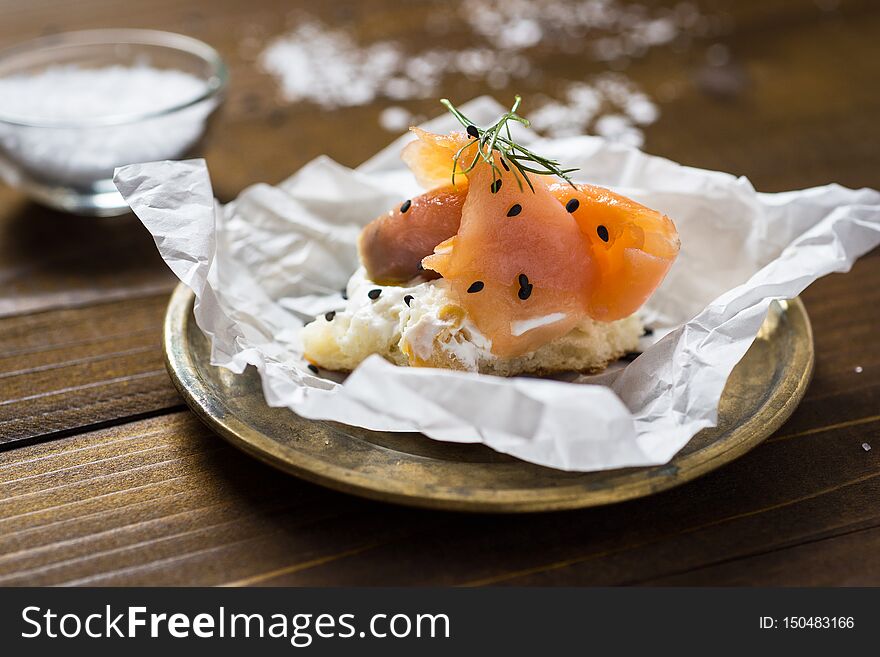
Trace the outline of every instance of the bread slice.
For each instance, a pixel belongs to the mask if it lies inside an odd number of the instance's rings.
[[[607,323],[587,319],[567,334],[548,343],[533,352],[512,358],[499,358],[489,354],[479,358],[477,372],[504,376],[513,376],[521,374],[538,374],[545,375],[561,372],[575,371],[586,373],[594,373],[600,371],[625,354],[636,350],[643,328],[637,317],[632,316],[623,320]],[[471,369],[466,367],[458,367],[462,362],[450,357],[449,353],[439,346],[425,364],[434,367],[450,367],[460,369]]]

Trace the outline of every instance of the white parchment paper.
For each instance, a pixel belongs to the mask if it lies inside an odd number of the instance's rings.
[[[195,315],[199,326],[212,340],[212,363],[240,373],[250,363],[258,369],[268,404],[287,407],[304,417],[333,420],[376,430],[419,431],[437,440],[482,443],[525,460],[561,469],[586,471],[665,463],[698,431],[715,423],[719,398],[729,374],[755,338],[773,300],[794,297],[819,276],[849,269],[854,260],[880,243],[880,193],[871,189],[851,190],[836,185],[776,194],[757,193],[745,178],[687,167],[591,136],[543,141],[523,133],[537,151],[580,169],[575,180],[606,186],[673,217],[681,236],[682,254],[644,310],[646,319],[663,337],[623,370],[579,383],[523,378],[503,378],[444,370],[396,367],[374,355],[342,382],[311,374],[302,358],[299,330],[312,315],[342,306],[340,292],[357,265],[356,238],[363,224],[421,191],[398,157],[406,135],[354,171],[321,156],[276,187],[261,184],[250,187],[226,207],[215,203],[204,160],[129,165],[116,171],[115,184],[152,235],[167,265],[197,296]],[[492,123],[504,108],[486,97],[468,103],[462,110],[478,123]],[[458,127],[450,115],[428,123],[425,128],[444,132]]]

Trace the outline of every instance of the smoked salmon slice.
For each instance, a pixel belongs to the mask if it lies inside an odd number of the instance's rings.
[[[454,187],[466,187],[468,178],[463,174],[461,165],[455,162],[455,154],[471,140],[465,132],[453,132],[445,135],[428,132],[416,126],[409,129],[417,138],[402,149],[401,158],[410,169],[421,186],[429,190],[450,185]]]
[[[481,333],[491,340],[491,352],[500,357],[517,357],[569,332],[584,316],[604,322],[628,317],[640,307],[662,281],[679,251],[679,238],[673,222],[662,214],[601,187],[551,182],[550,176],[529,175],[528,185],[500,151],[493,151],[494,167],[478,155],[479,140],[464,132],[440,136],[413,128],[418,138],[406,147],[402,155],[420,183],[431,190],[367,225],[360,239],[360,253],[369,277],[381,283],[406,282],[419,273],[419,267],[438,274],[448,281],[458,302]]]
[[[680,243],[674,224],[667,216],[604,188],[582,183],[574,187],[566,183],[550,184],[550,191],[560,204],[564,205],[578,224],[581,234],[590,246],[591,264],[595,276],[593,288],[584,291],[584,301],[589,317],[601,321],[612,321],[629,316],[641,307],[666,276],[679,251]]]
[[[437,272],[451,283],[460,304],[480,331],[492,340],[492,352],[497,355],[511,357],[532,351],[548,341],[567,333],[585,314],[581,296],[593,286],[593,269],[590,265],[590,253],[576,222],[551,193],[543,180],[533,180],[534,190],[519,191],[514,172],[502,170],[494,175],[488,164],[481,163],[469,174],[469,185],[458,232],[455,236],[437,246],[434,253],[423,260],[423,267]],[[520,212],[511,212],[518,205]]]
[[[436,245],[454,235],[459,228],[466,187],[460,189],[447,185],[405,201],[399,206],[368,224],[359,237],[359,250],[362,263],[365,267],[371,280],[381,284],[402,284],[420,274],[425,275],[430,273],[420,271],[422,259],[433,252]]]

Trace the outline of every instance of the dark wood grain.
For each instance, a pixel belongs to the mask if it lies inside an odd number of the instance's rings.
[[[510,585],[645,584],[657,585],[880,584],[880,358],[876,329],[880,304],[880,251],[868,255],[849,272],[821,279],[803,295],[816,335],[816,372],[805,400],[783,429],[744,458],[691,484],[656,496],[605,508],[528,517],[466,516],[396,508],[332,493],[273,471],[229,447],[183,410],[162,366],[159,340],[165,302],[174,282],[145,231],[132,216],[111,220],[78,219],[42,209],[8,187],[0,187],[0,584],[391,584]],[[747,175],[760,190],[771,191],[828,183],[880,188],[880,90],[876,82],[880,6],[872,0],[816,3],[812,0],[700,0],[694,3],[712,29],[625,62],[624,73],[659,102],[660,118],[645,129],[647,150],[685,163]],[[302,12],[347,29],[362,43],[391,38],[413,53],[429,43],[454,49],[474,45],[457,9],[440,0],[405,3],[382,0],[320,4],[276,0],[125,3],[91,0],[77,3],[76,12],[56,0],[0,1],[0,48],[35,35],[73,29],[124,25],[182,31],[215,45],[231,66],[231,92],[205,151],[218,197],[227,201],[255,181],[278,182],[321,152],[354,166],[394,138],[376,123],[380,110],[396,103],[427,116],[436,113],[436,99],[379,102],[322,112],[309,103],[283,104],[272,79],[257,67],[253,58],[270,37],[284,32]],[[576,48],[569,56],[543,44],[529,54],[541,73],[490,92],[504,102],[519,90],[528,99],[608,69]],[[484,82],[461,76],[444,80],[441,92],[459,101],[487,92]],[[715,43],[727,47],[730,57],[721,67],[708,64],[707,51]],[[426,26],[438,11],[450,22],[441,36]]]
[[[186,414],[174,414],[15,450],[0,464],[0,583],[85,584],[137,583],[406,584],[614,584],[638,582],[665,573],[684,574],[718,564],[880,526],[880,515],[874,502],[880,490],[877,452],[862,450],[858,433],[836,430],[766,444],[730,466],[683,487],[644,500],[579,512],[520,517],[459,515],[393,508],[334,494],[274,472],[229,447]],[[862,555],[859,584],[880,584],[880,557]],[[804,472],[803,463],[821,462],[824,467]]]
[[[811,584],[815,586],[862,586],[869,582],[876,586],[879,577],[874,556],[880,547],[880,528],[869,526],[802,543],[788,548],[769,551],[752,557],[726,562],[692,571],[679,575],[674,575],[644,582],[648,585],[675,586],[681,583],[693,586],[705,585],[720,586],[747,586],[752,583],[750,574],[757,571],[761,573],[763,583],[769,586],[802,586],[802,572],[812,573]]]
[[[169,293],[176,280],[159,257],[152,240],[134,216],[103,219],[67,216],[15,197],[7,205],[2,198],[13,196],[10,189],[0,188],[0,318],[47,310],[86,306],[90,304]]]
[[[167,376],[159,340],[167,297],[163,294],[95,304],[81,308],[48,311],[0,319],[0,445],[135,415],[181,407],[181,402]]]
[[[0,583],[178,583],[195,582],[193,567],[199,571],[196,580],[223,583],[317,559],[327,563],[334,554],[345,555],[401,532],[393,522],[377,522],[376,517],[391,518],[385,508],[333,494],[273,471],[236,451],[201,426],[191,415],[180,413],[17,450],[0,462]]]

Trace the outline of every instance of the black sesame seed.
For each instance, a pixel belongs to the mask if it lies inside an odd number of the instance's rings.
[[[507,171],[508,171],[509,173],[510,169],[504,158],[501,158],[500,160],[503,168]]]
[[[408,307],[410,306],[411,302],[414,298],[413,295],[406,295],[403,300]]]
[[[336,311],[328,311],[324,316],[326,321],[328,322],[333,321],[336,315]]]
[[[499,191],[502,185],[502,181],[501,179],[497,179],[491,184],[490,189],[491,193],[495,194]]]
[[[341,295],[343,300],[347,300],[348,298],[347,290],[344,287],[341,291]]]
[[[308,364],[308,369],[315,374],[319,374],[319,370],[318,367],[312,364]]]
[[[650,327],[644,327],[643,337],[644,336],[652,336],[654,333],[654,329]]]
[[[522,210],[522,206],[519,204],[515,204],[508,210],[507,215],[509,217],[513,217],[519,215]]]
[[[481,281],[476,281],[471,284],[467,290],[468,293],[476,293],[482,291],[484,287],[484,283]]]
[[[412,204],[411,200],[407,199],[400,207],[400,212],[402,213],[406,213],[410,208]]]
[[[529,298],[531,294],[534,286],[530,283],[527,274],[521,273],[518,277],[518,281],[520,288],[518,292],[518,296],[521,300],[525,300]]]
[[[381,294],[382,290],[378,288],[374,289],[373,289],[368,292],[368,297],[373,300],[374,300],[378,299]]]
[[[473,138],[477,138],[479,137],[479,133],[477,127],[473,125],[469,125],[466,129],[468,135],[472,137]]]
[[[565,208],[569,213],[573,213],[578,209],[579,205],[579,201],[576,199],[570,199],[566,204]]]
[[[599,225],[597,228],[597,233],[600,239],[605,242],[609,242],[609,233],[607,228],[603,225]]]

